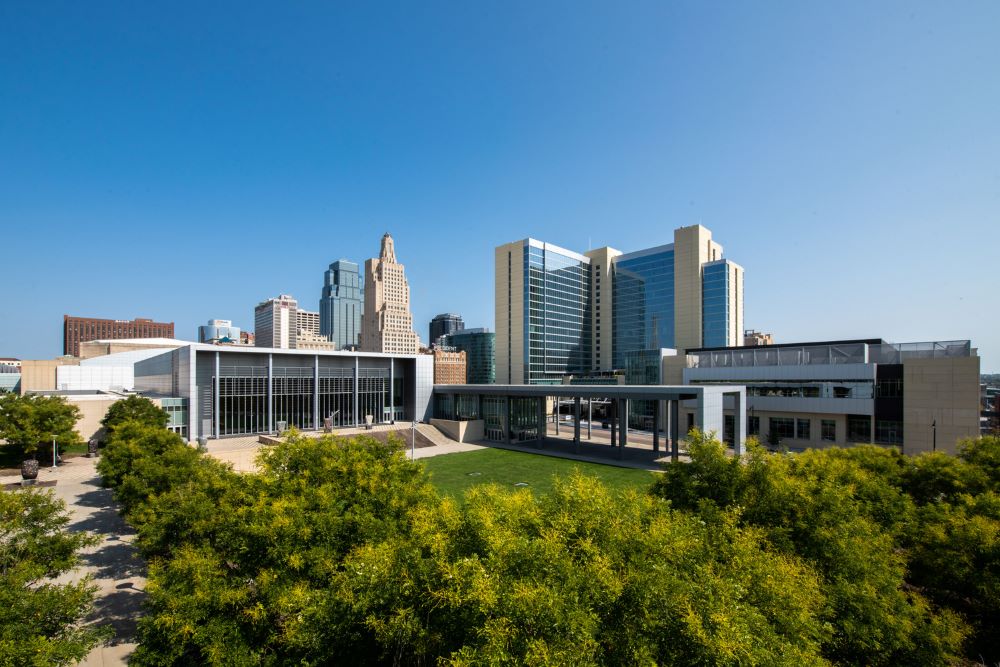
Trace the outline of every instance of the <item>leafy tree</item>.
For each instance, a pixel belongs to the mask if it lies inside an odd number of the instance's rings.
[[[50,492],[23,491],[7,492],[0,490],[0,665],[53,665],[73,664],[86,656],[90,650],[111,634],[109,629],[81,624],[93,607],[95,587],[86,580],[77,583],[57,584],[52,579],[76,566],[78,549],[96,542],[95,538],[85,533],[71,533],[64,531],[69,519],[62,502],[54,498]]]
[[[691,465],[671,464],[653,492],[671,501],[676,507],[696,512],[707,521],[715,521],[720,512],[738,509],[741,525],[759,529],[771,545],[785,553],[803,558],[822,574],[822,590],[828,602],[824,617],[834,630],[823,644],[823,655],[833,662],[847,664],[938,664],[954,660],[960,653],[967,628],[958,615],[947,609],[935,609],[906,583],[906,554],[897,548],[897,537],[914,514],[913,501],[882,477],[851,459],[867,459],[869,468],[891,468],[892,462],[867,448],[848,456],[837,450],[812,450],[799,455],[769,454],[754,442],[748,443],[748,453],[742,463],[724,458],[722,443],[692,431]]]
[[[130,421],[142,423],[152,427],[165,428],[170,419],[166,411],[156,405],[148,398],[135,395],[131,395],[125,399],[117,401],[111,405],[101,423],[106,431],[106,439],[110,437],[118,426],[125,422]]]
[[[20,448],[26,456],[33,457],[51,445],[54,436],[60,446],[79,445],[82,441],[75,428],[80,415],[79,409],[59,396],[44,396],[32,394],[19,395],[12,393],[0,394],[0,438],[4,439],[8,445]]]

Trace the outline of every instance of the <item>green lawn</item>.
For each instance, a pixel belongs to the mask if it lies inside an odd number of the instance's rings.
[[[613,488],[623,490],[631,488],[643,491],[653,482],[655,473],[643,470],[583,462],[542,455],[531,454],[501,449],[489,448],[475,451],[443,455],[425,459],[425,464],[433,482],[440,492],[459,498],[467,489],[479,484],[495,483],[510,489],[522,488],[518,484],[524,484],[537,493],[546,493],[551,490],[553,476],[568,476],[575,468],[587,475],[597,477]]]

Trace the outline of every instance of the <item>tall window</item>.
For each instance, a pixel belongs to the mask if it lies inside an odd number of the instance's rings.
[[[810,431],[810,419],[800,419],[796,419],[796,438],[807,440],[811,438]]]
[[[821,440],[828,442],[836,442],[836,420],[821,420]]]
[[[871,417],[867,415],[847,415],[847,441],[852,442],[863,443],[871,441]]]
[[[780,439],[791,438],[795,438],[795,421],[793,418],[773,417],[769,419],[769,429],[770,437]]]

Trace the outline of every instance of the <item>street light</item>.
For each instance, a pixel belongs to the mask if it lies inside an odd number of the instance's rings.
[[[932,451],[936,453],[936,418],[932,423],[932,432],[933,436],[932,445]]]
[[[411,461],[415,460],[415,430],[417,423],[415,419],[411,423]]]

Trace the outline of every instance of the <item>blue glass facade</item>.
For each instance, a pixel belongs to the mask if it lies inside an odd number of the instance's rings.
[[[590,280],[591,268],[588,260],[580,256],[558,252],[547,245],[528,241],[524,247],[525,284],[524,305],[524,320],[528,329],[524,342],[524,357],[527,361],[524,380],[525,384],[560,384],[564,375],[585,373],[590,370],[591,350]]]
[[[447,335],[443,339],[443,345],[454,347],[459,351],[465,351],[467,356],[466,361],[467,366],[466,383],[471,384],[494,384],[496,380],[495,359],[495,333],[480,330],[460,330]]]
[[[721,260],[704,265],[702,287],[703,298],[702,317],[703,322],[702,326],[703,346],[708,347],[730,345],[728,334],[731,325],[729,304],[731,296],[730,273],[729,261]]]
[[[327,337],[335,343],[339,349],[358,345],[363,307],[363,289],[358,264],[345,260],[339,260],[332,263],[324,275],[324,285],[320,302],[320,334]]]
[[[629,353],[653,349],[674,347],[674,248],[670,245],[620,256],[614,261],[612,323],[613,351],[613,363],[615,368],[626,368]]]

